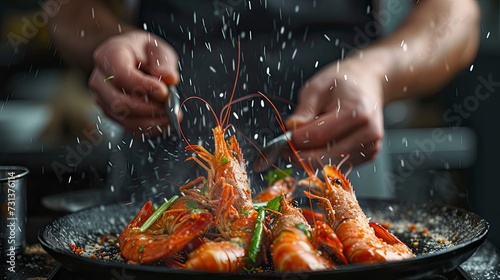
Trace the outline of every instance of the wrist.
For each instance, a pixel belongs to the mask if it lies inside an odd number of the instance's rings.
[[[400,99],[409,97],[414,90],[418,87],[417,83],[421,66],[418,62],[422,59],[415,56],[420,55],[410,52],[407,48],[406,43],[402,41],[398,43],[391,41],[382,39],[381,41],[376,42],[370,46],[353,54],[350,58],[360,65],[359,71],[365,72],[369,71],[370,75],[374,76],[376,80],[380,83],[383,93],[383,99],[384,105]]]
[[[381,92],[381,98],[384,105],[395,100],[395,97],[389,93],[394,92],[395,82],[398,72],[399,62],[395,59],[393,53],[386,48],[370,47],[371,48],[361,49],[348,56],[340,65],[344,64],[344,67],[349,68],[348,72],[355,74],[358,78],[362,78],[366,82],[373,85],[377,85]]]

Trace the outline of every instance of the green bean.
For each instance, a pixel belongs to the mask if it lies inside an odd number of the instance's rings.
[[[255,210],[259,210],[259,208],[264,207],[267,205],[267,202],[255,202],[254,201],[253,206]]]
[[[258,210],[258,215],[256,221],[254,232],[254,234],[251,241],[249,249],[249,258],[255,263],[256,261],[257,255],[260,250],[260,248],[262,241],[263,223],[265,216],[265,211],[264,207],[260,207]]]
[[[140,232],[142,233],[146,231],[165,211],[170,207],[173,202],[179,198],[179,197],[180,196],[176,195],[174,196],[164,203],[156,210],[153,213],[144,223],[140,228]]]
[[[249,249],[249,258],[252,262],[256,263],[257,254],[259,253],[262,240],[263,231],[264,227],[263,225],[266,213],[266,209],[278,211],[281,199],[283,199],[282,195],[279,196],[272,199],[266,203],[266,207],[260,206],[256,209],[258,212],[255,226]]]

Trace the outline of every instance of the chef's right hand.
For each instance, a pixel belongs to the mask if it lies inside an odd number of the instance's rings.
[[[293,142],[300,155],[301,161],[306,162],[318,163],[317,159],[321,160],[323,164],[336,163],[349,154],[349,161],[354,165],[358,165],[376,158],[381,150],[384,132],[383,123],[383,115],[384,93],[383,86],[386,81],[382,71],[357,56],[353,56],[343,60],[341,63],[333,62],[324,67],[308,80],[299,93],[299,102],[292,116],[287,119],[287,128],[293,130]]]
[[[167,85],[175,85],[179,83],[178,62],[178,56],[174,49],[161,38],[151,33],[140,30],[132,30],[109,38],[96,48],[93,57],[94,68],[89,80],[89,86],[95,95],[96,102],[102,109],[106,115],[123,126],[128,131],[140,134],[157,135],[161,131],[165,131],[169,123],[166,114],[165,104],[168,93]]]

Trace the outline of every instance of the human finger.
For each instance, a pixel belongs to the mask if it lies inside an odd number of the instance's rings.
[[[109,46],[109,44],[99,48],[94,53],[94,59],[95,67],[101,70],[107,81],[131,95],[142,97],[146,95],[153,100],[162,101],[166,100],[167,90],[166,85],[157,77],[152,76],[140,69],[142,64],[147,62],[142,61],[130,47],[122,46],[118,44]]]
[[[299,98],[298,103],[293,113],[286,121],[286,125],[288,129],[293,130],[301,126],[306,123],[313,121],[317,116],[321,114],[324,109],[325,104],[328,104],[325,101],[325,95],[323,92],[323,87],[320,80],[318,83],[318,78],[315,79],[306,83],[303,88],[300,89],[299,94]]]
[[[293,132],[292,139],[297,149],[304,150],[318,148],[320,148],[333,141],[339,141],[368,123],[370,121],[367,116],[357,115],[355,110],[343,110],[330,112],[319,116],[313,120],[306,123],[297,128]]]
[[[322,147],[312,149],[298,150],[296,155],[291,152],[291,151],[284,155],[284,158],[296,163],[305,162],[309,162],[318,167],[325,164],[331,164],[336,162],[348,155],[350,164],[357,165],[374,159],[382,149],[383,137],[382,133],[377,132],[368,127],[364,127],[363,129],[356,130],[355,133],[351,134],[337,142],[330,142]]]
[[[155,37],[150,39],[150,43],[146,47],[146,53],[148,57],[144,59],[147,61],[147,64],[143,66],[146,72],[153,76],[158,78],[168,85],[176,85],[179,83],[178,60],[178,56],[174,49],[168,45],[161,39]]]
[[[165,112],[164,106],[160,103],[147,100],[147,96],[140,96],[127,94],[125,91],[117,88],[112,84],[106,81],[106,79],[99,69],[95,69],[92,73],[89,80],[89,85],[91,89],[95,94],[96,100],[100,106],[107,109],[112,118],[116,120],[118,119],[122,120],[128,117],[159,117],[164,116]]]

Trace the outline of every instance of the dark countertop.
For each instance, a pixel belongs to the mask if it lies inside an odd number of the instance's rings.
[[[472,256],[460,266],[463,271],[466,272],[471,279],[500,279],[500,250],[487,241],[482,244]]]
[[[481,245],[471,257],[459,267],[472,279],[500,279],[500,250],[494,246],[489,242],[487,241]]]

